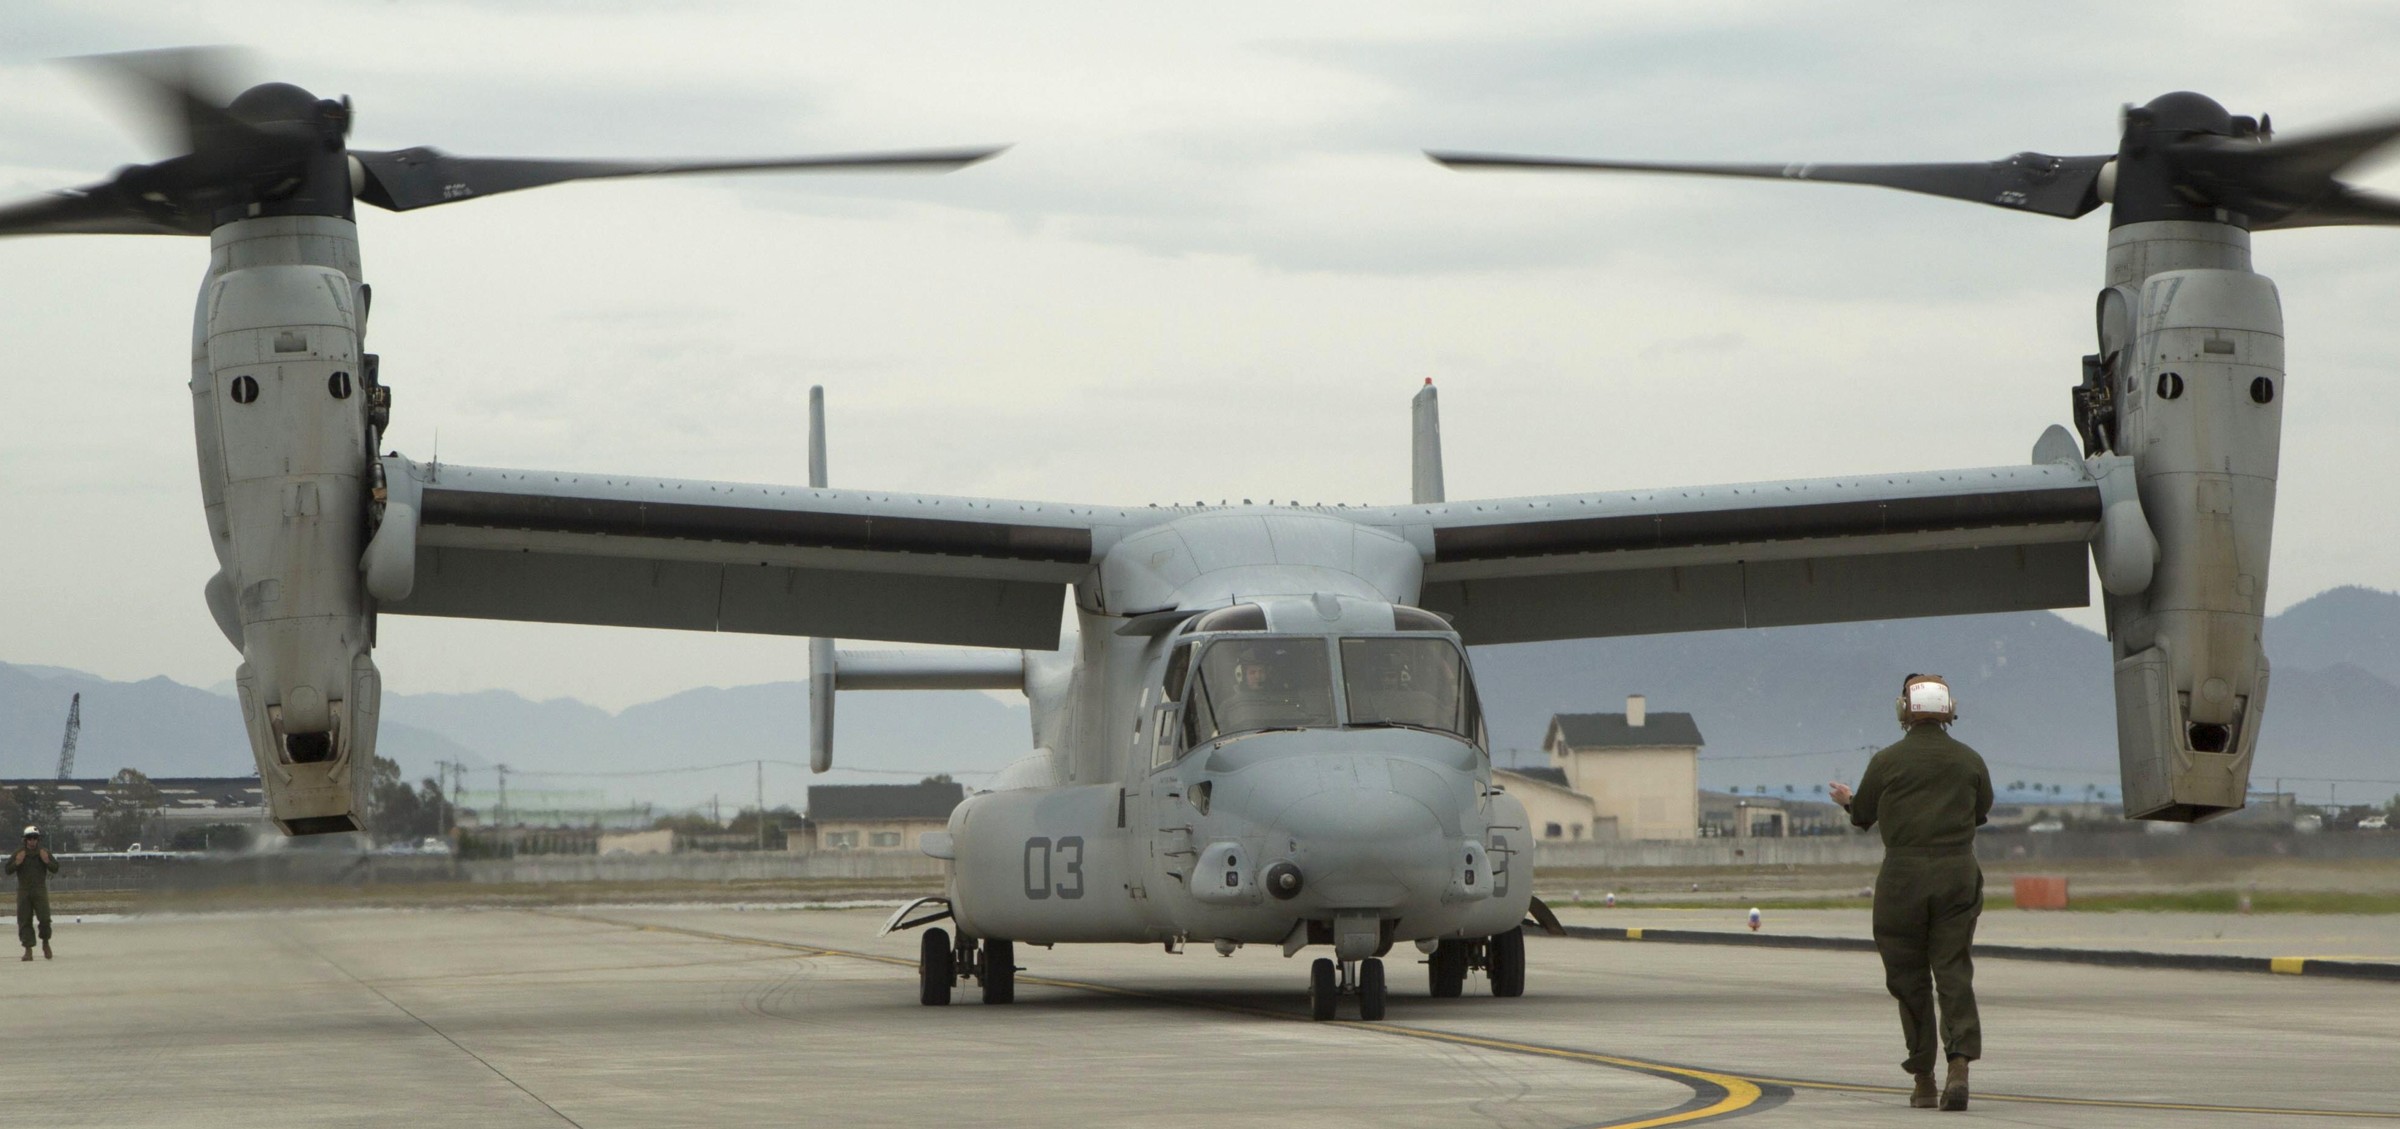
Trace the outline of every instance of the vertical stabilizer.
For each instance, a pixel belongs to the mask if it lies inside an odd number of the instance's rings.
[[[821,773],[832,766],[836,660],[832,639],[812,637],[809,641],[810,759],[812,772]],[[809,394],[808,446],[808,486],[820,489],[828,487],[823,387],[813,385]]]
[[[822,386],[812,386],[809,394],[808,485],[815,489],[828,486],[825,426],[824,419],[824,391]]]
[[[1437,397],[1432,378],[1428,377],[1412,402],[1412,504],[1445,502]]]

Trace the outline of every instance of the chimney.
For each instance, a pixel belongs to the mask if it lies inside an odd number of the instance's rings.
[[[1628,726],[1632,728],[1642,728],[1646,722],[1646,697],[1641,694],[1628,695],[1626,703],[1626,717]]]

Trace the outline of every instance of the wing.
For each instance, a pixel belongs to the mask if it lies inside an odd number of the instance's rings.
[[[1048,649],[1058,645],[1065,586],[1083,577],[1127,514],[1109,507],[420,464],[393,455],[384,460],[390,507],[368,555],[369,587],[386,613]]]
[[[1450,616],[1465,642],[1478,644],[2081,606],[2089,602],[2086,550],[2102,516],[2100,486],[2076,465],[2054,464],[1596,494],[1398,506],[1363,517],[1408,536],[1426,557],[1422,606]]]

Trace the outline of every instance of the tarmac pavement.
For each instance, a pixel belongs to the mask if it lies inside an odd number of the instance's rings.
[[[2036,1126],[2257,1126],[2400,1120],[2400,985],[1989,960],[1978,972],[1987,1053],[1967,1115],[1906,1109],[1896,1019],[1873,954],[1532,938],[1527,996],[1494,1000],[1476,977],[1463,1000],[1428,1000],[1413,950],[1395,950],[1386,1023],[1306,1021],[1304,962],[1254,948],[1224,960],[1200,945],[1174,957],[1141,947],[1020,948],[1017,1004],[981,1006],[970,984],[947,1009],[917,1006],[913,935],[874,936],[887,910],[628,909],[361,911],[144,917],[60,928],[61,960],[0,965],[0,1003],[13,1036],[31,1041],[9,1070],[8,1122],[32,1126],[925,1126],[1297,1126],[1886,1125],[1965,1116]]]

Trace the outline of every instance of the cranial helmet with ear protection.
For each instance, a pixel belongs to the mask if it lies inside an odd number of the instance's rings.
[[[1898,720],[1905,728],[1927,721],[1945,724],[1955,721],[1957,714],[1955,701],[1945,679],[1937,675],[1912,673],[1905,678],[1902,691],[1895,704]]]

